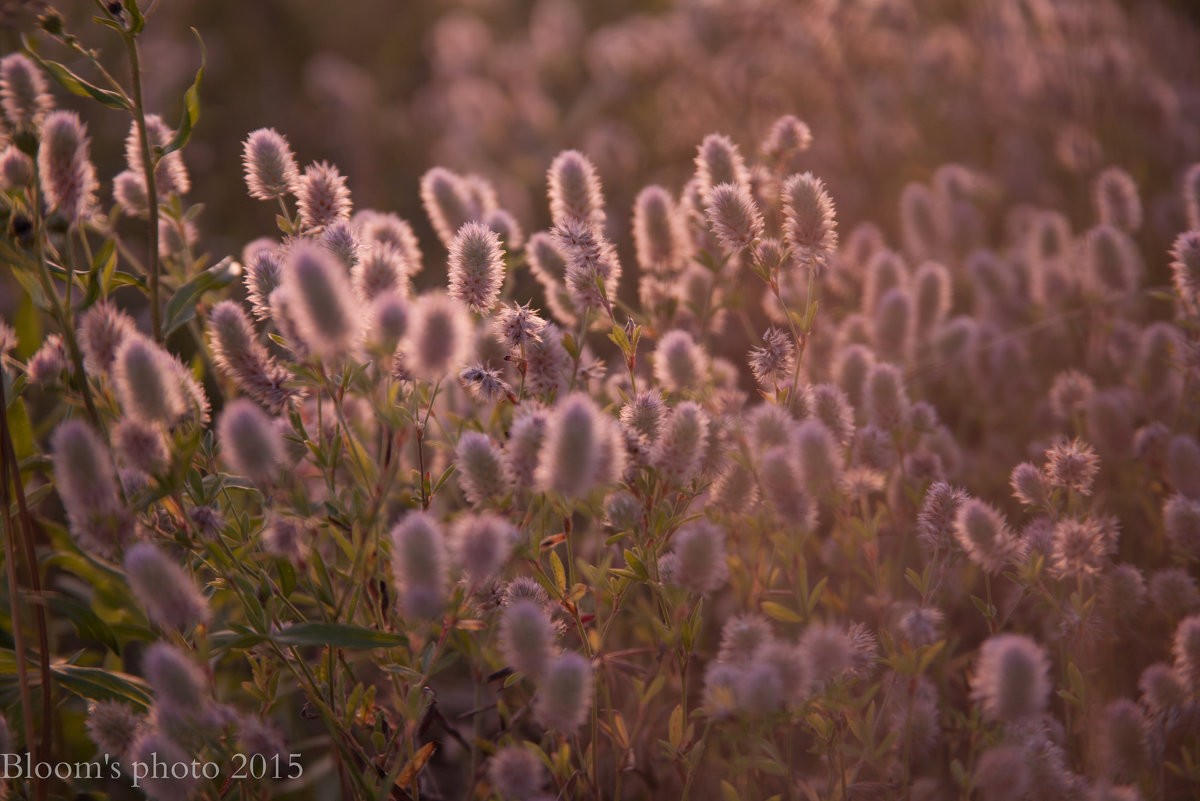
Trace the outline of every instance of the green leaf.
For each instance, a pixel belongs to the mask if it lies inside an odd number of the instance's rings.
[[[195,317],[195,307],[203,293],[212,289],[224,287],[233,282],[236,276],[232,267],[233,261],[228,257],[212,267],[200,273],[178,289],[167,304],[165,313],[164,336],[168,336],[174,331]]]
[[[148,685],[140,678],[100,668],[63,664],[58,664],[51,667],[51,671],[57,683],[86,700],[117,700],[132,704],[139,710],[147,710],[152,700]]]
[[[353,625],[330,623],[309,622],[292,625],[272,635],[271,639],[280,644],[294,646],[331,646],[339,648],[365,650],[398,647],[408,645],[408,638],[404,634],[384,632]]]
[[[566,577],[564,567],[556,551],[550,551],[550,561],[555,583],[560,597],[566,594]]]
[[[191,29],[199,44],[201,55],[201,64],[196,73],[192,84],[185,93],[184,100],[184,110],[175,134],[171,141],[162,151],[162,155],[167,155],[184,147],[190,139],[191,131],[200,117],[200,105],[198,92],[202,82],[206,66],[206,50],[202,38],[195,27]],[[127,5],[133,4],[135,0],[126,0]]]
[[[132,106],[127,98],[122,94],[93,85],[77,75],[65,66],[57,62],[41,58],[30,46],[29,42],[23,38],[26,52],[44,68],[59,83],[70,92],[78,96],[91,97],[111,108],[127,111],[132,111]]]
[[[763,601],[761,605],[762,611],[768,616],[778,621],[786,623],[798,623],[803,622],[803,618],[794,611],[783,605],[775,602],[767,601]]]
[[[123,4],[130,17],[129,32],[135,35],[139,33],[143,30],[145,22],[144,18],[137,4],[137,0],[124,0]]]

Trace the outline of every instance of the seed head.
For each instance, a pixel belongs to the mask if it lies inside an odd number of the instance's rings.
[[[974,786],[978,788],[983,801],[1024,801],[1033,787],[1033,778],[1026,761],[1026,754],[1019,745],[1002,745],[990,749],[982,753],[975,768],[974,779]]]
[[[614,421],[603,414],[586,394],[575,391],[556,405],[548,422],[544,442],[534,480],[541,489],[559,491],[569,498],[579,498],[615,479],[620,474],[622,466],[605,457],[619,445],[620,434]]]
[[[547,173],[551,217],[556,227],[571,221],[590,227],[602,228],[605,222],[605,202],[596,169],[590,160],[579,151],[569,150],[561,153],[554,159]]]
[[[705,518],[685,525],[675,535],[672,551],[663,559],[664,580],[686,588],[701,595],[709,595],[723,587],[729,577],[726,553],[726,535],[723,529]]]
[[[1116,549],[1119,532],[1114,519],[1087,518],[1081,519],[1068,517],[1060,520],[1054,527],[1051,554],[1051,567],[1055,575],[1064,578],[1097,574],[1107,565],[1111,555]]]
[[[133,525],[128,513],[119,501],[116,479],[111,462],[100,439],[87,424],[77,420],[72,420],[59,425],[51,439],[51,448],[57,490],[67,513],[71,532],[82,548],[90,548],[103,557],[112,557],[121,544],[128,540]]]
[[[836,488],[843,468],[844,456],[832,432],[819,420],[809,419],[802,422],[796,427],[794,439],[800,472],[806,489],[814,495],[822,495]]]
[[[85,126],[74,111],[54,111],[47,115],[41,128],[41,141],[38,151],[38,165],[42,189],[49,207],[63,216],[69,224],[74,224],[89,216],[94,205],[98,183],[89,153],[90,143]]]
[[[661,186],[653,185],[643,188],[635,200],[633,220],[633,236],[635,241],[638,264],[645,273],[662,274],[672,274],[678,270],[686,254],[687,236],[681,215],[671,194]]]
[[[672,409],[659,436],[654,444],[652,460],[668,481],[686,486],[695,477],[701,467],[709,429],[709,417],[697,403],[687,401]]]
[[[282,289],[287,293],[289,313],[305,346],[315,353],[330,358],[349,356],[358,343],[361,316],[345,270],[326,249],[300,240],[289,249],[283,269]]]
[[[418,297],[412,305],[408,328],[401,343],[406,365],[415,377],[432,382],[460,369],[469,358],[473,349],[473,326],[467,308],[459,302],[440,292],[428,292]]]
[[[1114,298],[1132,295],[1137,291],[1144,270],[1144,266],[1136,246],[1125,232],[1111,225],[1101,224],[1088,231],[1085,242],[1085,262],[1087,270],[1088,286],[1092,292],[1104,298]]]
[[[954,535],[970,559],[989,573],[996,574],[1016,557],[1019,551],[1020,543],[1008,526],[1003,516],[989,504],[975,499],[964,500],[954,517]]]
[[[1164,528],[1169,542],[1176,553],[1193,559],[1200,557],[1200,499],[1189,498],[1182,495],[1173,495],[1166,502],[1163,509]]]
[[[275,484],[284,462],[284,446],[279,431],[270,417],[256,403],[244,398],[231,401],[222,413],[217,432],[223,455],[237,474],[247,476],[257,485],[264,488]]]
[[[560,329],[553,324],[547,324],[542,333],[542,340],[526,350],[527,366],[526,387],[535,396],[545,396],[556,390],[565,391],[570,379],[572,361],[562,342],[563,335]]]
[[[469,222],[460,228],[449,246],[449,295],[468,305],[471,309],[481,314],[488,312],[496,302],[505,276],[504,253],[498,235],[481,222]]]
[[[212,308],[208,323],[209,339],[214,362],[220,370],[233,379],[241,390],[258,402],[278,413],[299,395],[297,390],[286,385],[295,378],[291,372],[276,362],[256,339],[250,321],[235,301],[221,301]]]
[[[153,727],[147,727],[141,731],[129,748],[126,757],[130,763],[140,763],[146,765],[163,764],[168,765],[189,764],[189,752],[179,745],[165,732]],[[188,801],[197,795],[199,780],[190,773],[186,773],[183,778],[176,778],[161,770],[156,773],[150,769],[147,776],[139,781],[139,789],[150,799],[157,801]]]
[[[349,221],[352,208],[350,193],[346,185],[346,179],[335,166],[325,162],[310,164],[296,183],[295,192],[301,225],[308,230],[319,230],[335,223]]]
[[[871,424],[883,430],[895,430],[907,422],[910,405],[901,372],[893,364],[879,363],[871,366],[866,375],[863,392],[866,415]]]
[[[118,422],[112,430],[112,439],[113,445],[123,464],[147,474],[157,473],[167,462],[168,454],[165,439],[161,426],[132,417],[126,417]]]
[[[801,266],[811,264],[817,268],[823,268],[836,251],[838,242],[834,206],[823,182],[809,173],[790,176],[782,187],[782,199],[784,211],[783,232],[793,258]]]
[[[180,151],[176,150],[161,157],[154,170],[155,185],[159,200],[163,200],[173,194],[184,195],[190,190],[190,178]],[[125,144],[127,165],[129,170],[141,180],[144,195],[146,183],[143,164],[141,140],[136,120],[131,125]],[[145,117],[145,129],[147,141],[152,154],[156,148],[164,148],[168,146],[176,133],[158,115],[150,114]]]
[[[1032,463],[1027,462],[1017,465],[1012,472],[1010,478],[1010,485],[1016,498],[1025,505],[1031,507],[1044,507],[1048,502],[1048,488],[1044,472]]]
[[[147,422],[158,422],[170,426],[187,411],[186,403],[176,370],[174,358],[165,350],[139,333],[128,332],[116,351],[113,370],[118,397],[125,412]]]
[[[473,398],[477,401],[484,404],[495,404],[506,398],[515,398],[516,396],[512,386],[503,380],[501,370],[493,368],[488,368],[478,363],[461,371],[459,375],[459,381]]]
[[[154,545],[145,543],[134,546],[126,553],[124,564],[126,575],[131,588],[141,604],[146,608],[150,620],[158,626],[184,632],[196,625],[207,625],[211,618],[208,602],[200,593],[192,579],[182,568]]]
[[[1175,668],[1190,693],[1195,694],[1200,691],[1200,615],[1193,615],[1180,622],[1176,630],[1173,645]]]
[[[763,217],[746,186],[728,183],[716,185],[709,193],[706,213],[709,224],[723,247],[729,254],[738,254],[746,250],[762,235],[764,227]]]
[[[790,334],[772,326],[763,333],[763,346],[751,349],[749,356],[750,369],[755,378],[762,386],[767,387],[784,383],[790,378],[795,368],[795,346]]]
[[[1153,713],[1167,712],[1180,706],[1185,702],[1187,692],[1177,671],[1169,665],[1162,663],[1151,664],[1144,670],[1139,680],[1139,687],[1143,704]]]
[[[738,149],[727,136],[716,134],[709,134],[699,146],[696,160],[696,180],[701,198],[706,201],[713,189],[721,184],[728,183],[748,188],[750,183],[750,174]]]
[[[21,53],[10,53],[0,60],[0,109],[4,110],[4,119],[10,132],[36,131],[42,126],[42,122],[54,107],[54,99],[47,88],[46,78],[29,57]]]
[[[816,525],[816,509],[809,495],[804,491],[799,467],[790,448],[781,445],[772,448],[763,455],[759,472],[759,481],[763,496],[772,506],[780,523],[791,529],[810,530]]]
[[[546,780],[546,770],[539,758],[528,748],[521,746],[507,746],[497,750],[488,763],[488,778],[501,796],[512,801],[527,801],[536,797]]]
[[[124,759],[143,726],[143,721],[129,705],[115,701],[92,702],[90,706],[86,727],[88,735],[96,745],[99,753]]]
[[[245,141],[242,156],[247,186],[251,197],[261,200],[271,200],[282,197],[290,192],[298,192],[300,180],[297,164],[286,138],[272,128],[262,128],[250,133]]]
[[[584,223],[573,217],[568,217],[554,227],[552,233],[554,244],[565,260],[564,284],[577,311],[606,308],[617,289],[622,270],[615,248],[604,238],[598,227]],[[600,291],[599,282],[603,280],[604,294]]]
[[[873,348],[881,359],[901,363],[908,361],[913,315],[912,300],[907,290],[901,287],[894,287],[886,292],[880,299],[875,309],[873,323]]]
[[[358,239],[367,250],[379,245],[393,247],[403,261],[403,272],[410,276],[420,272],[423,267],[423,258],[419,243],[410,223],[391,213],[382,213],[365,208],[354,214],[351,219],[351,223]]]
[[[53,98],[49,93],[45,77],[31,60],[23,54],[14,52],[0,59],[0,105],[8,130],[13,133],[27,131],[32,132],[42,127],[44,120],[54,107]]]
[[[555,629],[541,601],[521,596],[507,604],[500,621],[499,639],[502,653],[509,666],[514,670],[536,679],[544,673],[557,654]]]
[[[491,500],[503,497],[509,489],[501,452],[486,434],[468,429],[460,436],[455,452],[455,460],[459,483],[468,501],[474,505],[482,505]]]
[[[1002,634],[991,637],[983,643],[972,684],[972,697],[982,705],[985,718],[1009,722],[1016,722],[1039,715],[1045,709],[1051,687],[1048,674],[1050,665],[1045,652],[1035,641],[1024,635]]]
[[[1099,459],[1091,446],[1079,439],[1075,439],[1069,442],[1060,442],[1047,450],[1046,479],[1052,487],[1069,488],[1085,496],[1091,494],[1095,477],[1099,470]]]
[[[548,416],[546,412],[539,409],[519,415],[513,420],[509,435],[509,439],[503,451],[503,458],[506,475],[511,483],[517,487],[528,489],[534,487],[534,478],[542,445],[546,431]]]
[[[592,667],[588,660],[572,650],[560,655],[549,664],[539,683],[534,706],[535,717],[547,728],[565,734],[573,733],[586,720],[593,701],[594,683]]]
[[[451,549],[456,562],[464,571],[470,586],[478,587],[498,574],[505,565],[519,536],[517,530],[506,520],[494,514],[465,514],[456,520],[450,530]]]
[[[411,511],[392,529],[392,568],[400,598],[400,607],[406,615],[416,618],[433,618],[441,614],[444,605],[447,580],[444,538],[440,527],[432,517],[425,512]]]
[[[785,162],[796,154],[807,151],[812,144],[812,135],[808,125],[793,115],[783,115],[774,122],[760,147],[760,151],[765,158],[772,161]]]
[[[902,190],[900,200],[901,236],[907,256],[917,261],[930,258],[946,237],[949,210],[945,201],[926,185],[911,181]]]
[[[656,379],[663,388],[669,391],[680,393],[690,390],[698,390],[707,379],[707,357],[703,350],[686,331],[676,329],[667,332],[661,338],[654,354],[654,374]]]
[[[448,248],[453,240],[456,233],[464,224],[478,218],[462,178],[454,173],[441,167],[434,167],[423,175],[420,182],[420,191],[423,204],[435,231],[444,245]]]
[[[1102,224],[1109,225],[1131,234],[1136,233],[1142,222],[1142,208],[1136,184],[1127,172],[1117,167],[1112,167],[1100,172],[1093,185],[1093,200],[1095,205],[1097,220]]]
[[[1200,301],[1200,230],[1191,230],[1178,235],[1170,252],[1174,260],[1171,264],[1174,287],[1185,303],[1189,303],[1195,308]],[[1198,178],[1200,180],[1200,170],[1196,170]]]
[[[527,303],[523,305],[513,303],[503,305],[496,315],[496,327],[500,334],[501,342],[511,353],[541,340],[541,333],[547,322]]]
[[[0,186],[6,191],[17,191],[32,184],[35,176],[33,160],[14,145],[9,145],[0,152]]]

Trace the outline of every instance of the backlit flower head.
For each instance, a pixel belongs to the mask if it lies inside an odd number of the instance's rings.
[[[991,637],[982,646],[971,685],[973,698],[982,705],[985,718],[1008,722],[1016,722],[1036,716],[1045,709],[1051,688],[1049,673],[1050,664],[1045,652],[1035,641],[1025,635],[1004,634]]]
[[[41,127],[45,118],[54,107],[54,101],[49,93],[45,77],[31,59],[22,53],[13,52],[0,59],[0,103],[7,129],[11,132],[34,131]]]
[[[672,550],[663,560],[660,566],[665,569],[664,580],[689,589],[701,595],[711,594],[724,586],[728,575],[725,531],[715,523],[702,519],[685,525],[672,537]]]
[[[433,517],[421,511],[409,511],[392,530],[392,568],[399,594],[400,608],[405,616],[417,618],[432,618],[440,615],[444,604],[447,582],[447,565],[443,532]]]
[[[295,158],[285,137],[270,128],[262,128],[250,133],[244,143],[242,156],[247,186],[251,197],[261,200],[272,200],[297,190],[300,176]]]
[[[968,557],[986,571],[995,574],[1009,564],[1018,554],[1020,543],[1011,530],[1003,516],[991,505],[976,499],[968,499],[963,502],[955,515],[953,533]]]
[[[352,208],[350,193],[346,185],[346,179],[335,166],[325,162],[310,164],[297,181],[294,189],[301,223],[304,228],[311,230],[323,228],[336,222],[349,221]]]
[[[723,248],[731,254],[740,253],[750,247],[763,232],[764,223],[762,214],[745,186],[727,183],[716,185],[709,194],[706,212],[708,221]]]
[[[1142,225],[1142,209],[1137,186],[1130,175],[1124,170],[1117,167],[1110,167],[1101,172],[1093,183],[1093,200],[1098,221],[1104,224],[1111,225],[1128,233],[1135,233]]]
[[[428,292],[419,296],[412,304],[409,322],[401,346],[406,366],[414,376],[431,382],[439,380],[461,368],[470,358],[474,348],[474,331],[470,315],[465,305],[441,292]]]
[[[200,593],[191,577],[174,561],[152,544],[142,543],[131,548],[125,555],[124,566],[127,578],[134,594],[145,608],[151,621],[158,626],[183,632],[196,625],[205,625],[212,619],[207,600]]]
[[[809,173],[790,176],[781,189],[784,212],[784,238],[790,249],[793,259],[803,267],[812,264],[822,269],[836,250],[838,242],[834,206],[823,182]]]
[[[469,222],[459,229],[449,247],[449,295],[468,305],[471,309],[481,314],[490,310],[495,303],[503,283],[505,272],[504,252],[498,235],[481,222]]]
[[[555,225],[562,225],[569,220],[591,227],[602,227],[605,222],[605,202],[597,172],[592,162],[579,151],[567,150],[555,157],[547,173],[551,217]]]
[[[331,358],[349,356],[357,346],[362,318],[346,271],[327,250],[310,243],[299,240],[289,249],[284,264],[281,288],[287,290],[288,310],[305,345],[313,352]]]
[[[72,225],[90,214],[94,205],[98,183],[89,153],[90,143],[86,128],[76,113],[71,111],[55,111],[46,116],[41,128],[41,141],[38,151],[38,168],[42,189],[49,207],[59,213]]]
[[[1099,459],[1092,447],[1080,439],[1057,443],[1047,451],[1047,461],[1045,470],[1048,483],[1052,486],[1073,490],[1083,495],[1091,495],[1095,477],[1099,470]]]
[[[222,412],[217,428],[218,440],[221,444],[223,456],[230,464],[236,473],[247,477],[261,487],[266,487],[275,483],[284,464],[284,454],[282,438],[272,419],[254,402],[244,398],[231,401]]]
[[[503,496],[508,490],[507,476],[503,466],[501,452],[486,434],[468,429],[460,436],[455,452],[458,481],[468,501],[476,506]]]

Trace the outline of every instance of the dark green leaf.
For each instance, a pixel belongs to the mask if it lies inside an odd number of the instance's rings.
[[[184,98],[184,109],[180,123],[171,141],[162,151],[163,155],[179,150],[185,146],[190,138],[192,129],[200,117],[199,89],[202,82],[206,66],[206,50],[202,39],[196,28],[191,29],[199,44],[201,53],[201,64],[196,73],[192,84],[186,92]],[[135,0],[126,0],[127,5],[133,4]]]
[[[272,639],[279,644],[294,646],[330,646],[346,649],[369,649],[398,647],[407,645],[408,640],[405,634],[382,632],[362,627],[344,624],[311,622],[297,624],[286,628],[272,635]]]

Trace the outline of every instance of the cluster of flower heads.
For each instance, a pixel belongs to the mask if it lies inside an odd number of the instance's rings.
[[[646,789],[725,778],[717,752],[772,786],[908,783],[907,795],[940,798],[954,782],[989,799],[1171,797],[1200,734],[1200,419],[1195,418],[1200,286],[1200,164],[1177,177],[1188,225],[1166,260],[1138,246],[1145,216],[1138,183],[1118,166],[1094,171],[1092,218],[1074,222],[1053,207],[996,208],[990,176],[953,163],[902,189],[897,237],[868,222],[841,235],[830,189],[794,163],[815,141],[805,122],[785,115],[766,130],[752,158],[726,135],[704,136],[686,185],[642,187],[632,204],[633,259],[623,268],[598,167],[580,150],[559,153],[546,174],[550,229],[528,235],[487,178],[434,167],[420,179],[419,196],[446,257],[444,273],[398,215],[354,208],[346,179],[328,162],[300,168],[285,137],[269,128],[248,135],[242,159],[250,197],[280,205],[280,236],[251,241],[241,255],[245,285],[201,306],[208,385],[110,298],[95,300],[20,366],[42,393],[90,393],[48,437],[51,472],[76,547],[120,577],[158,641],[140,665],[153,699],[145,715],[110,701],[92,705],[88,733],[102,750],[126,759],[185,754],[236,735],[247,754],[282,755],[274,727],[227,704],[200,657],[209,629],[283,643],[314,609],[277,605],[281,620],[263,620],[263,594],[300,576],[353,626],[411,649],[411,664],[382,664],[421,690],[437,688],[443,648],[455,649],[501,716],[476,724],[492,738],[478,780],[508,799],[598,794],[601,770],[635,774]],[[42,191],[50,210],[83,227],[97,201],[86,133],[75,115],[51,111],[39,73],[22,55],[0,61],[0,94],[7,133],[37,136],[36,163],[14,143],[0,157],[6,192]],[[167,153],[149,174],[136,128],[113,199],[131,217],[147,215],[151,183],[161,199],[190,190],[181,154]],[[386,698],[344,711],[354,725],[409,716],[406,736],[419,736],[410,701]],[[163,230],[164,258],[187,250],[198,234],[173,217]],[[204,788],[170,781],[145,788],[155,798],[195,798]],[[336,601],[329,568],[348,561],[349,606]],[[1136,643],[1145,653],[1119,670],[1105,670],[1112,653]],[[265,663],[298,661],[254,653],[256,690],[267,684]],[[1150,274],[1172,281],[1156,306],[1144,288]],[[161,148],[173,132],[151,115],[145,133]],[[671,733],[642,742],[656,715],[670,720]],[[587,781],[570,777],[571,742],[578,746]],[[848,731],[858,740],[859,768],[845,768]],[[647,699],[661,692],[673,698],[659,716]]]

